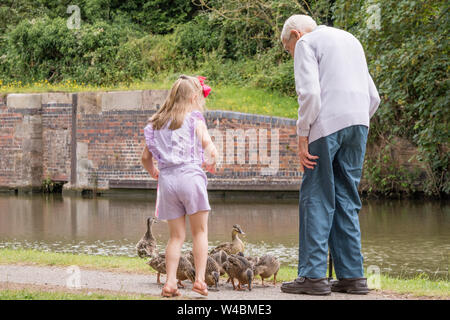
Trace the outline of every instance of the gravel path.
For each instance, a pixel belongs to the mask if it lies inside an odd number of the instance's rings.
[[[80,269],[80,285],[82,289],[105,290],[126,293],[148,294],[150,295],[159,296],[161,292],[161,286],[157,285],[156,280],[156,276],[152,274],[147,275],[139,274]],[[367,295],[352,295],[337,293],[333,293],[328,296],[313,296],[307,295],[285,294],[280,291],[280,283],[275,287],[272,285],[263,288],[260,283],[256,283],[252,291],[233,291],[231,284],[225,284],[225,280],[221,280],[218,293],[210,289],[207,299],[254,300],[273,300],[277,299],[288,300],[336,300],[349,299],[353,300],[368,299],[374,300],[396,299],[400,298],[388,294],[384,294],[377,292],[372,292]],[[71,273],[67,268],[40,266],[8,265],[0,265],[0,283],[9,283],[66,287],[67,281],[73,279],[74,273]],[[205,299],[204,297],[191,291],[192,284],[188,281],[184,281],[187,289],[181,289],[183,298],[196,299]],[[166,276],[162,276],[163,282]]]

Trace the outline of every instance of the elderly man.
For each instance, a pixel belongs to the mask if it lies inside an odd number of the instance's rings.
[[[297,130],[301,168],[304,172],[300,193],[299,216],[299,253],[298,278],[291,282],[282,283],[281,291],[289,293],[299,293],[321,295],[329,295],[331,291],[358,294],[368,294],[367,280],[364,276],[358,215],[361,205],[358,190],[363,165],[370,119],[378,108],[380,100],[377,90],[369,73],[363,49],[359,41],[348,32],[327,26],[318,26],[311,17],[303,15],[293,15],[285,22],[281,36],[282,44],[294,59],[295,84],[299,102]],[[332,256],[338,281],[331,284],[326,277],[328,245]]]

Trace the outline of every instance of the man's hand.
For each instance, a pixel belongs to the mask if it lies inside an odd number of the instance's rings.
[[[300,168],[301,172],[304,172],[305,167],[309,169],[314,169],[314,167],[317,163],[310,160],[318,159],[320,157],[316,156],[310,155],[308,149],[308,137],[304,136],[299,136],[298,140],[298,144],[300,163]]]

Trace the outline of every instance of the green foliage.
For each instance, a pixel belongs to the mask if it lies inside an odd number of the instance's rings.
[[[377,194],[389,197],[400,197],[404,194],[411,195],[419,191],[418,185],[422,179],[420,171],[417,168],[412,172],[401,166],[392,155],[391,151],[392,146],[388,144],[383,146],[380,151],[372,157],[366,157],[364,164],[364,170],[363,174],[369,186],[367,192],[370,194]]]
[[[334,11],[335,24],[352,32],[362,43],[365,48],[370,70],[378,87],[382,100],[381,105],[374,118],[372,134],[382,135],[390,140],[395,136],[405,137],[419,148],[419,160],[428,166],[428,177],[424,185],[426,194],[437,195],[450,192],[449,167],[449,145],[450,133],[448,129],[449,111],[448,71],[450,67],[448,59],[448,9],[446,1],[422,1],[394,0],[365,2],[337,0],[335,4]],[[381,9],[381,27],[378,31],[368,28],[367,23],[370,13],[367,7],[376,3]]]
[[[45,193],[61,193],[62,191],[63,186],[63,182],[60,182],[54,181],[50,178],[48,177],[42,181],[42,191]]]
[[[79,82],[98,84],[125,82],[143,77],[144,73],[140,65],[142,59],[140,50],[136,50],[136,45],[134,41],[128,42],[128,30],[115,25],[110,25],[101,21],[92,25],[82,24],[80,29],[67,29],[66,20],[61,18],[50,19],[46,16],[40,19],[26,20],[19,23],[7,36],[6,54],[2,58],[2,71],[11,79],[19,80],[25,83],[33,79],[47,79],[54,82],[59,82],[68,79],[75,79]]]

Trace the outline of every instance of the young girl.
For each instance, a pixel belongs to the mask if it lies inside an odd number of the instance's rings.
[[[166,263],[167,279],[162,291],[163,296],[171,297],[180,295],[177,286],[176,274],[181,252],[181,248],[185,238],[185,215],[188,215],[193,239],[193,251],[196,277],[192,290],[203,295],[208,295],[205,279],[205,274],[208,246],[207,227],[208,215],[210,208],[207,192],[207,178],[202,165],[211,173],[215,173],[217,151],[208,133],[202,111],[204,111],[205,99],[212,89],[204,84],[205,77],[193,77],[181,75],[172,87],[166,100],[162,106],[150,119],[148,124],[144,129],[146,146],[143,151],[142,160],[143,165],[152,177],[158,180],[156,214],[159,219],[168,221],[170,237],[166,249]],[[158,169],[153,165],[153,157],[158,161]]]

